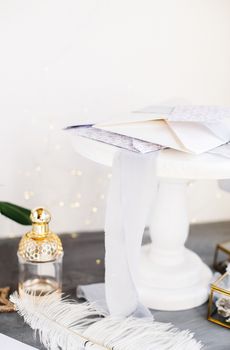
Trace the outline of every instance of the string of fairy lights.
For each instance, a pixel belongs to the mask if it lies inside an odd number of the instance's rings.
[[[55,196],[49,195],[45,201],[48,205],[48,209],[52,212],[54,207],[62,215],[66,217],[71,216],[71,211],[78,212],[76,223],[72,217],[72,222],[73,231],[81,230],[95,229],[95,221],[98,221],[102,230],[103,226],[106,193],[109,182],[112,176],[111,170],[103,168],[91,168],[92,162],[78,158],[70,145],[66,152],[72,152],[73,159],[77,159],[77,166],[71,167],[65,163],[61,169],[64,183],[67,188],[70,187],[69,196],[63,196],[59,188],[55,189]],[[29,169],[24,170],[23,168],[17,171],[18,179],[17,185],[23,189],[17,204],[29,207],[41,205],[39,198],[41,185],[41,177],[46,178],[47,174],[47,162],[45,165],[41,162],[36,163]],[[61,153],[65,145],[59,137],[59,133],[56,133],[60,126],[56,126],[54,122],[47,121],[45,127],[48,133],[42,136],[42,141],[44,145],[45,152],[49,158],[56,157],[59,159],[66,156],[66,154]],[[213,192],[213,201],[221,201],[226,194],[216,188],[216,192]],[[189,195],[200,188],[197,182],[192,181],[188,183],[188,191]],[[193,215],[190,219],[191,223],[196,223],[200,220],[198,210],[194,210],[198,215]],[[92,191],[87,189],[87,183],[93,183],[96,190]],[[31,120],[31,129],[37,126],[33,117]],[[16,235],[13,231],[8,236],[13,237]]]
[[[58,123],[43,120],[41,127],[35,117],[30,119],[31,125],[30,125],[31,133],[39,131],[41,135],[39,148],[35,143],[34,150],[32,145],[28,153],[27,161],[19,163],[19,168],[16,173],[17,177],[16,188],[15,194],[8,200],[28,208],[32,208],[40,205],[44,205],[50,210],[53,217],[52,226],[63,216],[63,224],[57,232],[68,232],[65,228],[64,221],[69,221],[68,230],[70,232],[99,229],[103,229],[103,225],[105,206],[105,201],[108,184],[112,176],[110,169],[98,165],[90,161],[81,158],[73,149],[71,142],[66,146],[66,140],[70,139],[69,134],[62,139],[64,133]],[[20,234],[17,226],[12,222],[3,222],[10,232],[4,232],[4,236],[14,237]],[[52,184],[52,178],[54,172],[54,181],[55,185]],[[53,165],[57,169],[52,169]],[[24,141],[24,147],[27,141]]]
[[[79,192],[77,192],[75,198],[76,196],[77,200],[67,203],[61,199],[56,204],[61,208],[68,206],[69,208],[73,209],[77,209],[81,207],[81,200],[83,196],[83,194]],[[24,199],[25,201],[29,201],[35,196],[35,192],[31,190],[25,190],[23,194]],[[70,175],[73,176],[78,177],[82,177],[83,173],[81,170],[77,169],[73,169],[70,171]],[[90,209],[91,214],[97,214],[99,210],[100,203],[99,202],[99,206],[94,205]],[[100,202],[104,200],[106,196],[105,195],[104,193],[101,193],[97,196],[100,201]],[[84,222],[85,226],[89,226],[91,223],[91,218],[87,218]],[[32,172],[26,171],[24,174],[26,178],[33,176]],[[35,169],[36,172],[42,172],[42,168],[39,164]],[[107,179],[110,180],[113,174],[109,173],[106,176]],[[102,181],[102,178],[99,178],[98,181],[99,185]]]
[[[76,209],[81,207],[81,202],[82,196],[81,192],[76,194],[77,201],[75,201],[68,203],[68,206],[73,209]],[[34,191],[30,191],[26,190],[28,191],[24,191],[24,199],[27,201],[31,199],[34,195]],[[77,169],[72,169],[70,173],[72,176],[76,176],[80,177],[83,174],[81,170]],[[215,195],[215,200],[220,200],[223,196],[221,192],[222,191],[217,191]],[[188,183],[188,188],[189,192],[193,190],[195,185],[195,181]],[[98,212],[99,208],[96,206],[92,206],[90,210],[91,210],[91,213],[95,214]],[[59,207],[61,207],[61,208],[66,206],[65,202],[61,199],[58,203]],[[90,225],[91,224],[91,220],[89,218],[84,220],[84,222],[86,226]],[[98,196],[100,200],[104,200],[106,195],[102,193]],[[191,223],[197,223],[198,219],[196,217],[192,217],[191,219]],[[25,177],[31,176],[31,172],[25,172]],[[107,179],[110,179],[112,176],[111,172],[107,174]],[[39,172],[41,171],[41,167],[37,166],[35,170]],[[103,180],[99,178],[99,183]]]

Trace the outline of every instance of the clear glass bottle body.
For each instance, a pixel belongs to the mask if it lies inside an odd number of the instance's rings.
[[[18,254],[19,268],[19,293],[21,294],[25,292],[36,296],[40,296],[44,295],[48,293],[57,292],[61,292],[62,286],[62,264],[63,254],[60,254],[55,260],[44,262],[31,261],[27,260],[23,257]]]
[[[26,292],[30,294],[42,296],[48,293],[57,292],[61,292],[62,284],[62,269],[63,249],[61,241],[59,237],[49,229],[49,224],[51,217],[50,213],[42,207],[33,209],[30,216],[32,224],[32,230],[24,234],[19,243],[18,251],[19,271],[19,293]]]

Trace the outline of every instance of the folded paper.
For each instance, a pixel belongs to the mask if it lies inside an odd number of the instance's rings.
[[[104,123],[99,123],[92,126],[103,131],[104,130],[151,143],[158,144],[162,146],[169,147],[181,151],[196,154],[207,152],[229,141],[230,141],[230,109],[222,107],[202,106],[177,106],[173,107],[157,106],[153,106],[131,113],[121,121],[112,121]]]
[[[185,105],[179,106],[156,106],[152,105],[154,106],[149,106],[134,112],[137,113],[144,113],[153,114],[156,118],[162,116],[166,119],[172,121],[198,122],[218,122],[230,117],[230,107],[208,106]]]
[[[209,153],[214,154],[225,157],[230,159],[230,142],[227,143],[222,145],[210,151]]]
[[[165,147],[159,145],[148,142],[130,137],[111,132],[104,130],[97,129],[92,127],[92,125],[86,125],[84,126],[76,126],[70,128],[75,136],[79,136],[87,138],[108,144],[112,145],[118,148],[122,148],[131,151],[141,153],[145,153],[154,152]]]

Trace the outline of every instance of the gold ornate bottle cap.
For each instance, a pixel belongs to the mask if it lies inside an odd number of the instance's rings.
[[[40,208],[36,208],[31,211],[31,215],[30,216],[32,223],[42,224],[49,223],[51,219],[51,215],[48,210],[44,209],[46,208],[38,207]]]
[[[48,225],[51,219],[51,215],[49,212],[49,211],[42,207],[38,207],[38,208],[33,209],[30,216],[32,223],[32,231],[35,236],[38,235],[45,235],[49,233],[49,227]]]
[[[31,215],[32,226],[32,230],[24,235],[21,240],[19,244],[18,255],[28,261],[35,262],[41,262],[52,261],[59,257],[63,255],[63,250],[61,241],[57,235],[50,231],[49,227],[49,223],[51,219],[51,215],[47,209],[40,207],[32,210]]]

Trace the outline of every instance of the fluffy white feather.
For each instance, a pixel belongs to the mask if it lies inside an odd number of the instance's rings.
[[[16,291],[10,298],[18,312],[31,327],[38,333],[40,340],[48,350],[81,350],[85,349],[110,350],[200,350],[202,347],[201,343],[196,341],[191,333],[187,331],[180,331],[176,329],[170,324],[153,321],[152,322],[142,319],[130,318],[117,318],[105,315],[104,313],[97,310],[93,304],[85,303],[78,303],[70,301],[55,294],[50,294],[44,297],[37,297],[26,294],[21,298]]]

